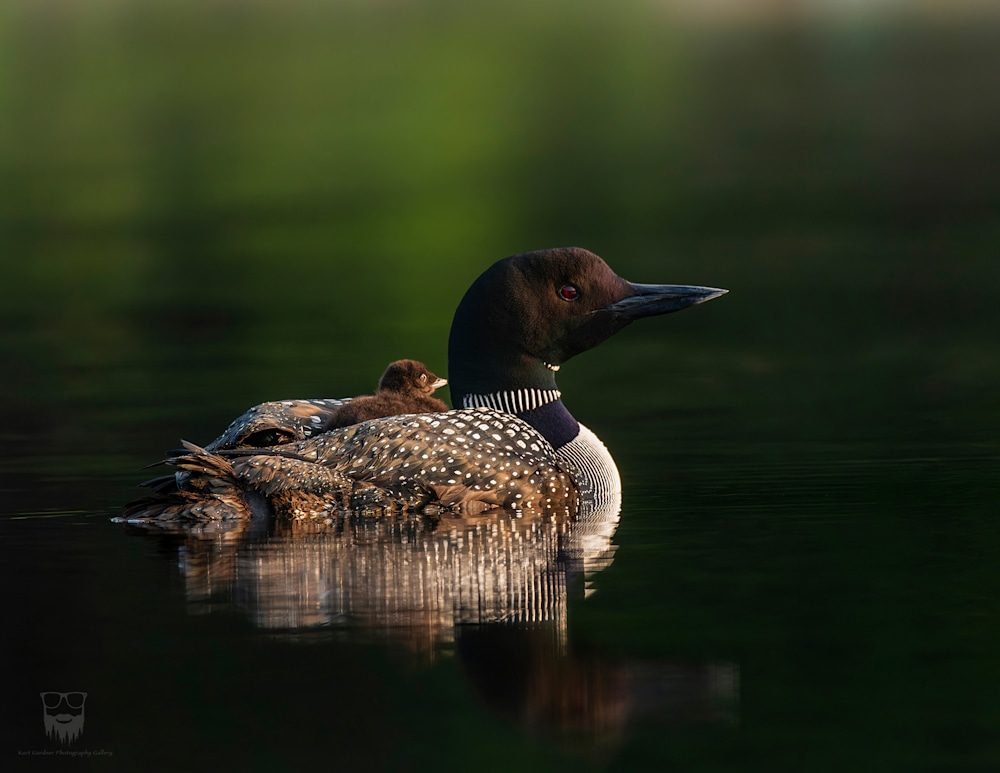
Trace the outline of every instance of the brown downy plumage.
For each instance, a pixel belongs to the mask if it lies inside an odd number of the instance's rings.
[[[430,396],[434,391],[448,382],[438,377],[419,361],[404,359],[391,363],[382,375],[375,395],[357,397],[340,406],[326,421],[323,430],[327,431],[379,418],[407,414],[443,412],[449,410],[444,402]]]

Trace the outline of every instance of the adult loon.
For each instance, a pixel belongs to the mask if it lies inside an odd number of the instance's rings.
[[[447,411],[448,407],[444,402],[431,396],[435,390],[447,384],[447,380],[436,376],[427,366],[416,360],[405,359],[392,362],[381,376],[375,396],[356,397],[340,406],[328,419],[322,430],[331,430],[375,419],[398,415]]]
[[[494,264],[474,282],[456,309],[449,341],[449,377],[456,410],[376,419],[330,431],[318,431],[342,402],[325,400],[272,402],[252,409],[205,449],[189,445],[166,460],[181,469],[178,492],[161,483],[153,489],[163,496],[126,506],[125,521],[165,518],[241,518],[257,510],[247,502],[264,500],[273,512],[297,517],[332,506],[476,509],[486,507],[578,509],[584,505],[618,507],[622,487],[615,462],[601,441],[567,411],[555,382],[556,371],[570,358],[601,343],[636,319],[677,311],[720,296],[728,291],[709,287],[635,284],[618,277],[599,256],[579,248],[560,248],[513,255]],[[248,448],[262,440],[275,444],[270,448]]]

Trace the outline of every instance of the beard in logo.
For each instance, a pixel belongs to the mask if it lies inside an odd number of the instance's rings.
[[[87,694],[83,692],[41,692],[41,696],[44,710],[43,715],[46,733],[49,738],[67,744],[76,740],[82,733],[84,722],[84,706]]]

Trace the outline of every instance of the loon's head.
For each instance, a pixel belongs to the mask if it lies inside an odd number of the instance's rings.
[[[636,319],[677,311],[722,295],[727,290],[695,286],[634,284],[618,276],[599,256],[580,248],[560,248],[520,254],[500,260],[484,272],[467,291],[455,312],[449,340],[449,376],[454,406],[464,405],[467,396],[522,390],[555,390],[555,371],[570,358],[601,343]]]

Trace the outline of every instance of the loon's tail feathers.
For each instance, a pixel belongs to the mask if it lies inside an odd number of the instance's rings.
[[[165,495],[138,499],[124,505],[121,516],[111,520],[118,523],[140,524],[156,522],[194,523],[205,522],[243,522],[251,517],[250,509],[238,490],[233,489],[232,496],[214,496],[208,497],[195,493],[178,490]]]
[[[114,520],[121,522],[140,523],[155,521],[226,521],[243,520],[251,517],[251,508],[237,482],[232,466],[227,460],[191,443],[182,440],[184,448],[168,452],[164,462],[178,468],[178,474],[158,477],[142,484],[153,492],[154,496],[139,499],[125,505],[121,517]]]
[[[175,474],[166,474],[140,483],[138,487],[146,488],[156,494],[167,494],[172,493],[177,490],[177,480]],[[162,460],[156,464],[163,464]]]
[[[228,491],[236,486],[236,477],[232,466],[228,460],[188,441],[182,440],[183,449],[168,452],[166,462],[188,475],[179,475],[179,486],[188,491],[197,491],[209,495]]]

